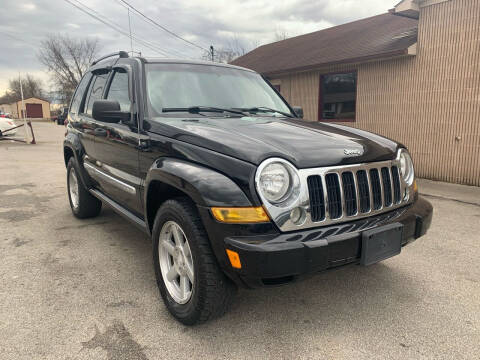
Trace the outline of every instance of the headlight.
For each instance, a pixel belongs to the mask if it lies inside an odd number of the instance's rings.
[[[299,178],[297,174],[297,170],[288,162],[282,159],[269,159],[260,165],[260,166],[256,176],[256,181],[257,189],[265,200],[272,204],[278,205],[281,204],[287,206],[292,197],[298,196],[299,188]]]
[[[410,186],[413,184],[414,178],[414,169],[413,162],[408,152],[404,149],[403,148],[400,152],[399,160],[400,162],[400,173],[407,185]]]

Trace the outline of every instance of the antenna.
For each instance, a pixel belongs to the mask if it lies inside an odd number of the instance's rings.
[[[131,24],[130,13],[130,9],[131,8],[127,7],[128,19],[129,29],[130,41],[132,56],[133,54],[133,42],[132,35]]]

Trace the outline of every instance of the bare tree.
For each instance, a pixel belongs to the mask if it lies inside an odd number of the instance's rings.
[[[273,38],[274,38],[274,42],[276,42],[280,41],[285,40],[290,37],[286,31],[287,30],[283,29],[277,28],[275,31]]]
[[[22,79],[22,85],[24,97],[25,98],[33,97],[42,98],[44,95],[43,85],[41,80],[27,73]],[[17,101],[21,99],[20,78],[14,78],[9,80],[9,84],[8,89],[3,96],[0,97],[0,103],[12,103]]]
[[[226,45],[218,48],[214,49],[214,61],[222,63],[229,63],[235,59],[246,54],[258,46],[258,41],[253,41],[248,45],[245,44],[245,42],[240,40],[236,33],[233,37],[228,40]],[[211,52],[206,52],[202,55],[202,59],[207,60],[212,60]]]
[[[38,55],[39,60],[46,66],[51,75],[52,80],[59,93],[63,94],[65,102],[68,102],[79,82],[97,55],[99,48],[98,39],[92,39],[88,38],[82,39],[74,39],[64,35],[58,34],[49,36],[41,44],[41,49]]]

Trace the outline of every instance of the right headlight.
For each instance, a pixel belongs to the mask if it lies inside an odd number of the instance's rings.
[[[410,186],[413,184],[414,178],[414,169],[413,162],[411,158],[411,157],[406,149],[401,149],[400,152],[399,156],[400,168],[400,173],[407,185]]]
[[[275,206],[281,207],[285,207],[298,197],[300,184],[299,177],[295,167],[285,160],[273,158],[265,161],[260,165],[256,175],[256,183],[257,189],[262,197],[269,203]]]

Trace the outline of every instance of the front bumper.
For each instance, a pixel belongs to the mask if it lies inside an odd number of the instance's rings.
[[[433,210],[431,204],[420,196],[412,205],[373,217],[341,224],[302,231],[277,234],[238,236],[229,236],[224,238],[224,247],[236,251],[240,256],[242,268],[238,269],[225,268],[226,273],[236,282],[240,282],[247,287],[257,287],[287,283],[303,276],[351,263],[356,263],[360,262],[362,231],[384,225],[394,223],[403,223],[402,247],[425,234],[431,223]]]

